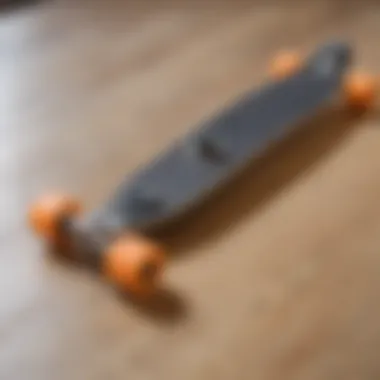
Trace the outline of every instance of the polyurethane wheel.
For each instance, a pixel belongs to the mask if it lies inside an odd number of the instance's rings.
[[[368,74],[357,72],[348,75],[345,81],[343,90],[344,90],[345,103],[350,109],[362,111],[367,110],[372,108],[374,104],[378,90],[378,83],[376,79],[372,76]]]
[[[74,198],[67,195],[59,194],[51,194],[40,197],[31,207],[29,211],[29,223],[34,231],[52,243],[58,242],[62,238],[60,228],[60,224],[64,218],[72,217],[78,214],[81,210],[80,203]]]
[[[122,291],[138,297],[144,298],[153,294],[157,288],[158,283],[165,263],[165,250],[157,244],[142,236],[134,234],[129,234],[121,237],[108,247],[104,256],[103,267],[103,271],[108,280]]]
[[[279,80],[284,79],[294,74],[299,71],[304,60],[299,52],[293,51],[282,51],[275,56],[270,65],[269,72],[272,79]]]

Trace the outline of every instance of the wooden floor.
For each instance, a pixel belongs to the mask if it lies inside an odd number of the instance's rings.
[[[380,3],[375,1],[323,0],[295,1],[186,1],[65,0],[34,2],[0,14],[0,380],[172,379],[366,380],[380,378],[380,119],[374,114],[356,121],[337,108],[328,112],[263,159],[242,178],[174,232],[162,236],[176,257],[166,274],[167,292],[149,307],[134,306],[117,296],[100,279],[81,269],[49,259],[40,241],[28,231],[24,216],[31,199],[46,189],[62,189],[81,198],[89,209],[98,204],[123,177],[240,93],[264,82],[267,61],[279,48],[292,46],[310,51],[317,44],[333,37],[344,37],[357,48],[358,64],[370,71],[379,70]]]

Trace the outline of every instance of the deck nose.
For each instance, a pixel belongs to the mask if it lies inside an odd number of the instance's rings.
[[[334,41],[327,44],[321,47],[310,60],[310,64],[311,68],[317,72],[322,74],[327,75],[334,72],[340,71],[344,73],[351,63],[353,54],[352,50],[349,44],[345,42],[338,41]]]

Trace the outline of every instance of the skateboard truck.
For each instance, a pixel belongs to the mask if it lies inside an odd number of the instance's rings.
[[[202,201],[214,190],[221,186],[250,161],[262,154],[269,145],[290,133],[296,124],[313,115],[343,89],[344,100],[350,108],[361,110],[369,108],[373,103],[376,91],[376,82],[369,74],[347,73],[351,62],[351,49],[344,43],[334,43],[322,47],[306,61],[296,52],[283,52],[272,62],[271,69],[273,81],[246,96],[188,136],[175,144],[149,165],[126,179],[102,207],[86,214],[81,214],[81,205],[77,200],[67,195],[55,194],[44,196],[32,205],[29,214],[30,223],[34,230],[52,245],[60,247],[62,252],[70,252],[76,259],[101,273],[113,284],[129,294],[139,297],[151,296],[157,288],[165,265],[165,249],[156,242],[148,239],[144,234],[148,229],[182,215],[189,208]]]

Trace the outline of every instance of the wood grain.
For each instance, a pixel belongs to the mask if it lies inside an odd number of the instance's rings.
[[[307,132],[298,133],[272,151],[237,181],[181,225],[161,236],[173,250],[173,260],[166,274],[167,291],[150,307],[135,306],[118,297],[98,278],[83,270],[48,258],[40,241],[31,234],[25,223],[25,213],[30,202],[44,189],[61,189],[79,196],[88,208],[98,205],[126,173],[136,169],[175,139],[241,93],[264,82],[267,62],[279,48],[295,46],[306,51],[328,38],[345,37],[357,49],[358,65],[375,72],[379,61],[380,5],[374,1],[198,1],[146,1],[61,0],[36,2],[4,10],[0,17],[0,133],[0,380],[83,379],[293,379],[373,379],[379,377],[380,321],[379,293],[380,285],[380,128],[376,113],[357,120],[335,107],[311,122]]]

